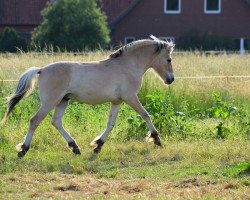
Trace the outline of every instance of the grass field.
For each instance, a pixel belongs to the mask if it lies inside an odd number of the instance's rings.
[[[250,78],[190,79],[178,79],[169,87],[164,85],[154,72],[150,71],[145,74],[143,85],[139,95],[143,104],[148,111],[160,132],[163,143],[163,148],[157,148],[145,141],[147,130],[146,125],[128,105],[123,105],[118,117],[116,125],[98,157],[92,154],[93,149],[89,145],[93,138],[101,133],[105,127],[109,109],[109,104],[94,106],[80,104],[71,101],[64,118],[64,124],[67,130],[73,135],[81,149],[82,155],[74,156],[66,146],[66,142],[50,123],[51,113],[39,126],[33,138],[31,149],[23,159],[18,159],[15,146],[22,141],[27,129],[29,119],[36,111],[39,105],[39,99],[36,91],[18,104],[7,123],[0,126],[0,199],[27,199],[31,198],[46,199],[83,199],[87,198],[96,199],[108,198],[113,199],[167,199],[250,199]],[[179,54],[175,55],[173,61],[176,77],[191,76],[215,76],[250,75],[250,57],[226,56],[207,56],[196,53],[188,53],[184,55]],[[0,79],[18,79],[25,70],[33,66],[44,66],[49,63],[61,60],[88,61],[99,60],[107,57],[108,52],[97,52],[84,55],[63,54],[49,55],[45,53],[41,55],[31,53],[25,54],[0,54]],[[16,82],[0,82],[0,119],[4,116],[6,110],[5,97],[10,96],[15,88]]]

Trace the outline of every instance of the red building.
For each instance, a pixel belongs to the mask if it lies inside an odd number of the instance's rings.
[[[146,38],[151,34],[155,35],[162,38],[169,38],[177,40],[183,33],[193,29],[206,32],[212,32],[220,36],[225,36],[234,39],[239,39],[241,38],[250,39],[250,0],[103,0],[99,5],[108,17],[108,22],[111,29],[111,34],[112,44],[127,43],[135,39]],[[28,34],[43,21],[40,12],[46,5],[47,0],[0,0],[0,32],[5,26],[14,27],[19,33]]]
[[[15,28],[16,31],[22,35],[25,35],[30,36],[30,35],[34,28],[38,26],[42,21],[42,17],[40,13],[41,11],[46,5],[47,0],[0,0],[0,32],[2,32],[6,26]]]

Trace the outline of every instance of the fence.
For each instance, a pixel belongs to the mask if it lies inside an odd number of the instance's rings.
[[[241,75],[243,76],[193,76],[187,77],[189,76],[184,77],[184,76],[179,77],[175,77],[175,79],[221,79],[226,78],[224,79],[235,78],[250,78],[250,75],[245,75],[247,76]],[[6,78],[6,80],[0,79],[0,82],[18,82],[18,80],[11,79],[7,80]]]

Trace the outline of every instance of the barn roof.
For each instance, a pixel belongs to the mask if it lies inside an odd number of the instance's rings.
[[[43,21],[42,17],[40,13],[46,5],[49,0],[0,0],[0,25],[38,25]],[[110,28],[114,28],[114,26],[136,6],[141,0],[102,0],[99,4],[102,11],[106,13],[108,22],[110,26]]]
[[[116,24],[132,10],[141,0],[102,0],[102,2],[101,9],[106,13],[111,30],[113,28],[114,28]]]
[[[0,24],[3,25],[37,25],[41,23],[42,21],[42,17],[40,13],[41,10],[45,7],[47,0],[0,0]]]

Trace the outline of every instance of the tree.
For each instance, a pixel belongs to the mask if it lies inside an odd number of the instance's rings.
[[[36,44],[41,46],[42,48],[46,45],[51,45],[54,47],[58,47],[63,50],[68,50],[72,51],[90,49],[95,49],[101,47],[105,47],[110,43],[109,31],[106,20],[106,17],[100,10],[97,6],[96,0],[58,0],[53,3],[48,4],[48,6],[42,11],[42,15],[44,19],[42,24],[36,28],[32,34],[32,42]]]
[[[13,28],[6,27],[4,30],[5,31],[1,34],[0,35],[0,51],[3,52],[15,52],[19,49],[27,51],[27,45],[26,40],[19,36]]]

